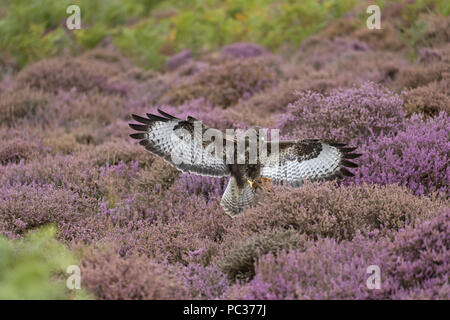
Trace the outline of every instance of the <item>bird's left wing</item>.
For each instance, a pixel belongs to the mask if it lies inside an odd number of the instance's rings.
[[[278,148],[271,142],[266,143],[270,146],[267,160],[261,169],[261,176],[270,179],[277,184],[287,184],[293,186],[301,186],[305,180],[313,181],[322,180],[329,180],[337,177],[350,176],[354,175],[345,167],[354,168],[358,165],[348,160],[361,156],[361,154],[351,153],[357,148],[351,148],[345,147],[345,144],[309,139],[310,140],[287,141],[282,141],[278,142]],[[278,149],[278,155],[274,152]]]
[[[209,135],[226,138],[226,136],[220,130],[207,127],[193,117],[189,117],[185,120],[179,119],[158,109],[159,115],[147,114],[147,118],[136,115],[131,116],[140,124],[129,124],[131,128],[139,132],[129,135],[135,139],[140,139],[139,143],[151,152],[161,157],[182,171],[203,175],[216,176],[225,176],[229,174],[228,166],[225,163],[225,153],[212,147],[214,143],[205,140],[204,136],[208,130]],[[223,141],[217,141],[223,144]]]

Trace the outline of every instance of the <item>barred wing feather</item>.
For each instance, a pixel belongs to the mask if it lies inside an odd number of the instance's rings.
[[[202,175],[217,176],[227,176],[229,173],[223,154],[217,155],[207,148],[212,144],[206,144],[202,142],[201,135],[209,128],[201,124],[201,130],[197,135],[194,126],[195,118],[189,117],[185,120],[178,119],[158,109],[160,115],[147,114],[147,118],[136,115],[132,115],[133,119],[140,124],[130,124],[130,127],[138,132],[130,135],[132,138],[140,140],[139,143],[151,152],[163,158],[183,172],[189,172]]]
[[[347,159],[359,158],[360,154],[350,153],[357,148],[346,148],[344,144],[310,139],[311,140],[288,141],[283,141],[279,142],[279,152],[278,157],[274,152],[268,156],[267,162],[261,169],[261,177],[270,178],[274,183],[290,185],[296,187],[301,186],[306,179],[312,181],[329,180],[337,177],[350,176],[354,175],[345,167],[355,168],[356,164]]]

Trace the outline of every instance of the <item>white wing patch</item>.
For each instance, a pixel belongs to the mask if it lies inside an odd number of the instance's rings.
[[[325,143],[322,143],[322,149],[316,157],[307,160],[295,159],[291,155],[284,157],[281,153],[279,164],[269,160],[267,165],[261,168],[261,176],[272,179],[274,183],[287,184],[297,187],[302,185],[305,180],[322,180],[331,178],[339,174],[340,167],[340,163],[342,159],[343,153],[336,147],[331,146]],[[290,152],[288,149],[286,152]]]
[[[140,144],[153,153],[161,157],[182,171],[203,175],[216,176],[225,176],[229,174],[229,170],[223,159],[215,156],[211,151],[202,146],[202,141],[186,130],[179,130],[175,128],[181,120],[177,119],[168,119],[154,116],[148,119],[137,116],[132,116],[136,120],[146,125],[129,124],[134,129],[142,132],[130,135],[136,139],[141,139]],[[158,118],[163,119],[158,122]]]

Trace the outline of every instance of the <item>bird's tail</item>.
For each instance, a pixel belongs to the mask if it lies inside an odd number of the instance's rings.
[[[232,217],[236,216],[246,208],[252,205],[254,201],[254,192],[248,183],[245,183],[245,186],[241,188],[238,186],[235,178],[231,177],[226,188],[221,200],[221,205],[226,213]]]

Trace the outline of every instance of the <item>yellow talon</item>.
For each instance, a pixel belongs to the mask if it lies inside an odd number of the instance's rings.
[[[266,183],[270,183],[273,181],[269,178],[263,177],[260,179],[264,180],[262,181]]]
[[[248,178],[247,181],[251,188],[253,188],[253,186],[254,182],[249,180]]]

